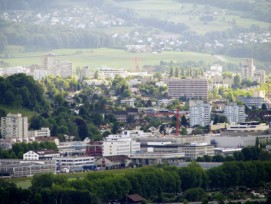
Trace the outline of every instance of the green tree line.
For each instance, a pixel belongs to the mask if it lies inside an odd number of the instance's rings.
[[[24,202],[31,203],[73,203],[77,202],[84,203],[95,203],[115,201],[123,199],[127,195],[137,193],[141,195],[152,202],[172,202],[181,201],[181,199],[186,199],[190,201],[198,201],[206,197],[206,191],[213,190],[217,190],[221,191],[228,188],[234,188],[240,186],[245,186],[251,188],[258,188],[264,186],[266,183],[271,181],[271,162],[250,161],[248,162],[227,162],[220,166],[205,170],[200,167],[197,163],[191,163],[189,166],[180,168],[168,166],[145,167],[137,169],[129,169],[118,174],[110,171],[90,173],[81,179],[70,179],[63,175],[55,175],[49,174],[35,175],[32,180],[32,185],[29,190],[24,190],[17,188],[12,184],[2,181],[0,188],[0,201],[4,203],[20,203]],[[15,198],[11,199],[11,194],[19,195]],[[179,196],[181,192],[184,192],[182,197]]]
[[[0,148],[0,158],[3,159],[23,159],[23,154],[31,150],[33,151],[38,150],[45,150],[43,149],[52,150],[57,150],[57,147],[55,143],[53,142],[39,142],[41,143],[36,142],[28,143],[23,142],[21,143],[15,143],[13,144],[11,149],[8,150],[4,150]]]

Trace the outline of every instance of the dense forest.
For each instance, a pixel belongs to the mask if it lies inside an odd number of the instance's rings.
[[[169,166],[146,167],[137,169],[128,169],[119,174],[108,171],[87,174],[83,179],[69,179],[64,175],[55,175],[49,174],[35,175],[32,180],[32,185],[29,189],[25,190],[18,188],[13,184],[1,180],[0,191],[0,199],[1,203],[54,203],[94,203],[118,201],[125,199],[126,195],[138,193],[151,202],[178,202],[186,200],[191,201],[200,201],[206,199],[209,195],[206,191],[217,190],[215,191],[228,192],[227,199],[232,199],[234,195],[238,199],[242,195],[235,194],[234,189],[241,186],[244,188],[258,188],[266,187],[271,180],[271,162],[257,162],[231,162],[225,163],[221,166],[205,170],[200,167],[197,163],[191,163],[189,166],[180,168]],[[217,199],[213,197],[211,200]]]

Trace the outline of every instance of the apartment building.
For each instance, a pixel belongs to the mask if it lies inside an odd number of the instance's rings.
[[[92,142],[87,146],[86,150],[86,154],[90,155],[91,156],[95,156],[99,157],[106,156],[125,155],[129,156],[129,155],[140,151],[141,149],[140,144],[141,143],[136,141],[131,138],[130,134],[122,134],[118,135],[110,135],[104,139],[106,140],[104,141],[96,142]]]
[[[168,93],[169,97],[173,98],[177,98],[184,97],[191,99],[191,98],[198,99],[207,99],[208,97],[208,83],[207,79],[202,79],[169,79],[168,82]]]
[[[28,131],[28,137],[50,137],[50,135],[51,133],[49,128],[42,128],[39,130],[32,130]]]
[[[73,76],[73,72],[72,63],[70,62],[61,62],[60,64],[60,68],[61,76],[64,78],[72,77]]]
[[[7,139],[20,138],[27,138],[28,136],[28,118],[26,117],[22,117],[22,115],[18,113],[19,114],[12,114],[8,113],[6,117],[1,117],[1,133],[2,137]]]
[[[238,97],[238,100],[244,103],[247,107],[252,108],[252,107],[261,108],[263,104],[266,104],[264,97],[258,97],[247,96],[243,97]]]
[[[50,53],[50,54],[42,56],[41,63],[42,68],[46,70],[49,70],[57,68],[59,66],[59,62],[56,55]]]
[[[256,70],[253,76],[253,81],[256,81],[258,83],[265,83],[266,73],[265,75],[265,70]]]
[[[245,78],[245,80],[249,80],[253,79],[254,74],[255,70],[256,69],[254,65],[253,60],[252,58],[246,58],[241,61],[241,77],[244,81]]]
[[[203,126],[210,125],[210,119],[211,107],[209,103],[204,103],[203,101],[199,101],[195,103],[190,105],[189,111],[190,113],[190,126],[193,126],[198,125]]]
[[[230,103],[229,105],[225,106],[224,115],[227,117],[228,123],[232,124],[233,123],[238,123],[245,122],[246,115],[245,112],[245,107],[243,106],[239,106],[235,103]]]

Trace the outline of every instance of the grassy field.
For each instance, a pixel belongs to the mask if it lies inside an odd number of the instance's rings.
[[[0,105],[0,109],[2,109],[6,111],[8,113],[17,114],[18,112],[22,114],[25,117],[31,118],[33,116],[38,114],[35,112],[30,111],[27,109],[21,107],[19,108],[12,107],[3,105]]]
[[[202,61],[208,64],[215,62],[217,58],[209,54],[196,53],[190,52],[174,52],[150,53],[129,53],[124,50],[116,49],[109,49],[105,48],[97,49],[63,49],[51,50],[40,52],[25,52],[22,47],[14,46],[9,46],[4,52],[0,53],[2,57],[2,61],[10,66],[27,66],[33,64],[41,64],[41,56],[45,55],[49,53],[53,53],[57,55],[59,60],[72,62],[74,68],[83,66],[87,65],[94,70],[99,67],[104,66],[112,66],[118,68],[124,68],[128,70],[133,70],[136,66],[136,60],[141,70],[144,65],[156,65],[160,63],[160,61],[174,61],[178,62],[195,61]]]
[[[141,16],[146,17],[152,17],[157,18],[163,20],[167,19],[168,21],[172,21],[178,23],[184,23],[190,27],[190,29],[199,34],[204,34],[208,32],[217,31],[221,31],[226,30],[234,26],[238,26],[248,28],[252,25],[256,25],[263,28],[268,28],[271,24],[264,22],[246,18],[241,18],[239,12],[233,13],[230,11],[224,10],[210,6],[195,5],[186,3],[180,5],[177,1],[171,0],[148,0],[128,1],[128,0],[121,3],[122,7],[133,9]],[[200,21],[200,15],[204,13],[213,13],[216,12],[214,21],[206,22]]]

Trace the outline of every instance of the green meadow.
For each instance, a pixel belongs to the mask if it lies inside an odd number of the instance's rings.
[[[57,55],[58,59],[61,61],[67,61],[72,62],[74,68],[83,66],[87,65],[94,70],[100,67],[104,66],[122,68],[129,70],[134,70],[137,64],[142,70],[144,65],[156,65],[160,63],[160,61],[173,61],[177,62],[198,61],[202,61],[206,63],[206,64],[210,64],[218,60],[216,57],[209,54],[198,53],[190,52],[175,52],[167,51],[160,53],[131,53],[124,50],[118,49],[110,49],[106,48],[94,49],[60,49],[44,51],[30,52],[26,52],[22,47],[14,46],[9,46],[4,52],[0,53],[2,57],[0,61],[8,66],[28,66],[32,64],[41,64],[41,57],[49,53],[53,53]]]
[[[133,1],[125,0],[127,1],[122,1],[121,6],[125,8],[133,9],[139,15],[143,17],[152,17],[163,20],[171,21],[177,23],[184,23],[189,26],[191,30],[199,34],[204,34],[208,32],[217,31],[221,31],[229,29],[234,26],[238,26],[248,28],[252,25],[256,25],[262,28],[269,28],[270,23],[255,20],[247,18],[240,17],[241,13],[221,9],[210,6],[189,4],[190,3],[183,3],[181,4],[176,1],[172,0],[143,0]],[[200,20],[201,13],[214,13],[214,20],[205,22]]]

